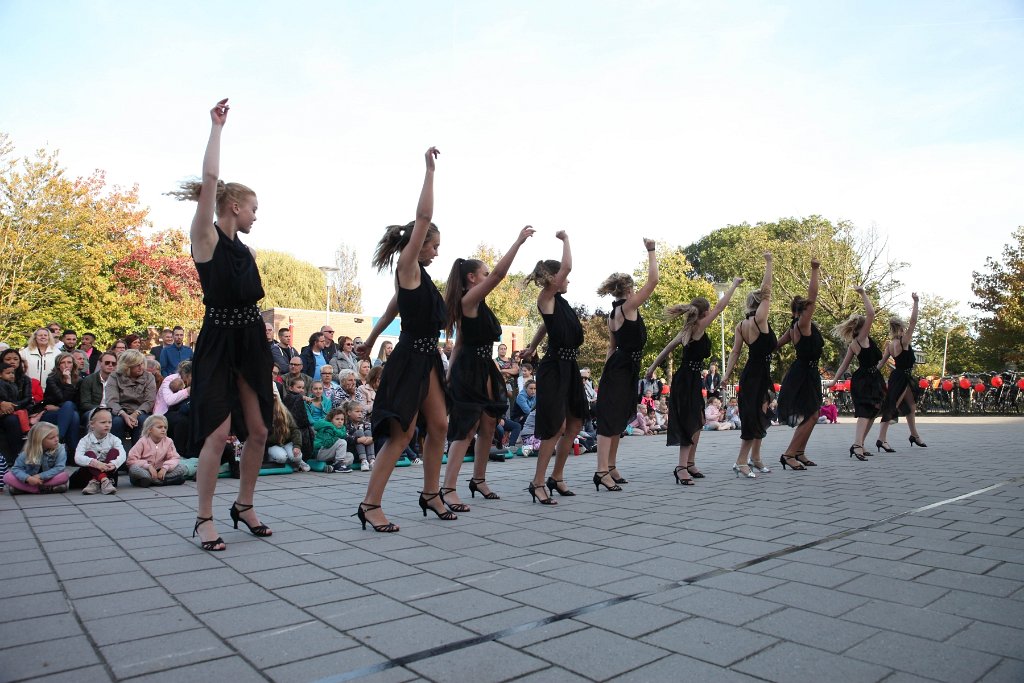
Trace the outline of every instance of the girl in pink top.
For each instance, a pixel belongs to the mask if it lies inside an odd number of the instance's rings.
[[[154,415],[147,418],[143,426],[142,437],[129,451],[127,459],[129,477],[132,484],[141,487],[169,485],[178,485],[184,482],[186,473],[172,440],[167,437],[168,421],[161,415]]]

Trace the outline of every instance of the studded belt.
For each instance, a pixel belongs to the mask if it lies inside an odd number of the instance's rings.
[[[410,346],[413,352],[426,355],[438,353],[437,344],[438,346],[438,336],[419,337],[415,338],[410,336],[401,335],[398,343]]]
[[[561,347],[563,348],[549,348],[546,355],[554,357],[560,360],[571,361],[577,360],[578,354],[578,348]]]
[[[700,361],[684,361],[683,365],[692,371],[699,372],[703,370],[703,363]]]
[[[629,356],[633,363],[639,364],[642,359],[642,350],[632,350],[624,349],[620,347],[616,347],[615,351],[624,353]]]
[[[493,347],[489,343],[488,345],[474,346],[469,346],[465,347],[465,351],[482,359],[491,360]]]
[[[204,324],[210,324],[218,327],[229,328],[242,328],[263,322],[258,307],[254,305],[237,307],[225,307],[207,306],[204,318]]]

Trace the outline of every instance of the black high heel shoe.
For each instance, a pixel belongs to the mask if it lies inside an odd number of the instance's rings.
[[[686,466],[688,473],[695,479],[700,478],[704,478],[705,476],[696,466],[691,464]]]
[[[817,463],[812,461],[804,455],[804,451],[798,451],[794,456],[796,460],[806,467],[810,467],[817,466]]]
[[[544,505],[557,505],[557,501],[553,500],[549,494],[547,498],[539,498],[536,493],[539,490],[544,493],[544,486],[537,486],[530,482],[526,490],[531,494],[532,500],[534,502],[539,502]]]
[[[474,499],[477,492],[480,492],[485,499],[496,500],[500,499],[500,496],[492,491],[485,493],[479,488],[479,484],[483,484],[487,480],[483,479],[472,478],[468,480],[469,484],[468,487]]]
[[[866,461],[867,457],[865,456],[863,446],[859,444],[854,444],[849,448],[850,457],[855,457],[861,461]],[[855,452],[857,448],[861,449],[860,453]]]
[[[629,482],[628,480],[619,476],[616,476],[618,473],[617,467],[610,467],[609,473],[616,484],[628,484]]]
[[[217,552],[226,550],[226,545],[222,538],[219,535],[216,539],[209,541],[202,541],[200,536],[201,548],[205,551]],[[213,521],[213,516],[208,517],[197,517],[193,532],[193,538],[197,535],[199,526],[204,523]]]
[[[909,438],[910,443],[912,448],[915,445],[926,448],[928,446],[924,442],[919,439],[921,438],[911,435]]]
[[[357,516],[362,525],[362,529],[366,530],[367,518],[364,512],[382,508],[381,506],[364,503],[360,503],[356,512],[351,516]],[[378,525],[370,524],[375,532],[388,533],[399,532],[399,527],[392,523],[387,523]]]
[[[548,477],[546,481],[546,485],[552,495],[556,490],[561,496],[566,497],[575,496],[575,493],[567,488],[564,490],[558,487],[558,484],[564,484],[564,480],[556,480],[552,477]]]
[[[252,535],[260,537],[268,537],[272,535],[272,530],[264,524],[259,525],[254,527],[245,520],[240,517],[240,513],[253,509],[253,505],[239,505],[236,500],[228,511],[234,524],[234,528],[238,529],[239,522],[242,522],[249,530]]]
[[[608,485],[603,482],[603,476],[609,475],[609,471],[596,471],[593,476],[593,482],[595,486],[595,490],[599,491],[601,486],[605,486],[607,491],[622,491],[622,488],[618,484]]]
[[[806,470],[806,468],[795,455],[788,456],[784,454],[782,454],[779,461],[784,471],[787,467],[787,466],[795,471],[801,471]],[[797,461],[795,465],[787,461],[789,460]]]
[[[441,512],[428,505],[428,501],[440,497],[443,506],[444,503],[440,491],[428,495],[421,491],[418,501],[424,516],[426,518],[428,509],[436,514],[439,519],[447,521],[452,521],[458,519],[457,515],[445,508]]]
[[[682,479],[679,475],[679,471],[685,471],[689,474],[688,470],[686,466],[679,466],[674,469],[673,473],[676,481],[676,484],[681,485],[695,485],[692,475],[685,479]]]
[[[439,493],[442,503],[448,507],[453,512],[470,512],[470,506],[462,503],[447,503],[444,498],[445,494],[455,492],[455,488],[445,488],[443,487],[439,489]]]
[[[889,454],[897,451],[889,445],[887,441],[883,441],[878,439],[875,444],[879,453],[883,450]]]

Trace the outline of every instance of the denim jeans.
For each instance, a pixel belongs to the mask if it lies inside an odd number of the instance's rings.
[[[67,453],[73,454],[79,441],[80,425],[80,419],[76,405],[70,401],[66,401],[55,411],[44,411],[40,420],[57,425],[60,439],[65,445]]]

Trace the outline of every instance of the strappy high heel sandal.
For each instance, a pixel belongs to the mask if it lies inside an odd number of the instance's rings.
[[[200,536],[201,547],[204,551],[217,552],[226,550],[226,545],[222,538],[219,535],[216,539],[209,541],[202,541]],[[204,523],[213,521],[213,516],[208,517],[197,517],[193,532],[193,538],[195,538],[198,532],[198,527]]]
[[[806,467],[810,467],[817,466],[817,463],[812,461],[804,455],[804,451],[799,451],[794,456],[796,460]]]
[[[696,485],[686,466],[679,466],[674,469],[673,473],[675,478],[676,484],[681,485]],[[679,476],[679,473],[682,471],[687,472],[688,477],[684,479]]]
[[[889,445],[887,441],[883,441],[878,439],[875,444],[879,453],[883,450],[889,454],[897,451]]]
[[[751,469],[761,473],[771,473],[771,469],[763,464],[764,463],[760,461],[756,462],[748,458],[747,466]]]
[[[609,475],[609,471],[596,471],[593,476],[593,482],[595,486],[595,490],[599,491],[601,486],[605,487],[607,491],[622,491],[622,488],[618,484],[608,485],[603,482],[603,477]]]
[[[536,495],[538,490],[544,493],[544,485],[537,486],[530,482],[525,490],[530,493],[533,502],[539,502],[544,505],[557,505],[557,501],[553,500],[549,495],[544,498],[540,498]]]
[[[471,478],[468,482],[469,483],[468,487],[474,499],[477,492],[480,492],[485,499],[494,500],[500,499],[500,496],[492,491],[485,492],[478,486],[485,483],[486,479]]]
[[[234,528],[237,529],[239,522],[242,522],[249,530],[252,535],[260,537],[268,537],[272,535],[272,530],[264,524],[259,525],[254,527],[245,520],[240,517],[240,513],[253,509],[253,505],[241,505],[235,501],[229,510],[230,516],[234,524]]]
[[[744,472],[740,468],[741,466],[735,464],[731,467],[735,474],[737,476],[735,477],[756,478],[756,475],[753,470],[748,467],[748,471]]]
[[[616,484],[627,484],[630,482],[628,480],[619,476],[615,476],[619,474],[617,468],[617,467],[612,466],[609,471],[609,474],[612,478]]]
[[[419,506],[421,507],[424,517],[426,517],[428,509],[436,514],[439,519],[447,521],[457,520],[458,518],[454,513],[446,509],[439,511],[428,505],[428,501],[432,500],[435,498],[440,498],[443,505],[443,499],[439,491],[429,495],[421,490],[419,500]]]
[[[864,452],[863,445],[859,444],[855,444],[850,447],[849,451],[850,457],[855,457],[861,461],[866,461],[867,458]],[[860,449],[860,453],[856,452],[856,449]]]
[[[921,438],[916,436],[910,435],[909,440],[912,448],[915,444],[917,446],[926,448],[928,446],[924,442],[919,439]]]
[[[556,490],[562,497],[568,497],[575,496],[575,493],[567,488],[563,490],[557,485],[564,484],[564,480],[557,480],[552,477],[548,477],[546,481],[546,485],[551,493],[552,496]]]
[[[445,494],[455,492],[455,488],[445,488],[443,487],[439,489],[439,494],[442,502],[453,512],[470,512],[470,506],[462,503],[448,503],[444,498]]]
[[[806,468],[796,455],[790,455],[782,454],[779,461],[785,471],[787,466],[796,471],[806,470]],[[790,460],[795,461],[795,463],[789,462]]]
[[[376,505],[364,503],[360,503],[356,512],[351,516],[357,516],[362,525],[362,529],[365,530],[368,521],[365,512],[380,509],[381,505]],[[400,528],[394,524],[390,522],[378,525],[370,524],[375,532],[388,533],[398,532]]]
[[[697,469],[696,465],[692,464],[688,464],[686,468],[689,474],[694,478],[704,478],[705,476],[702,472]]]

